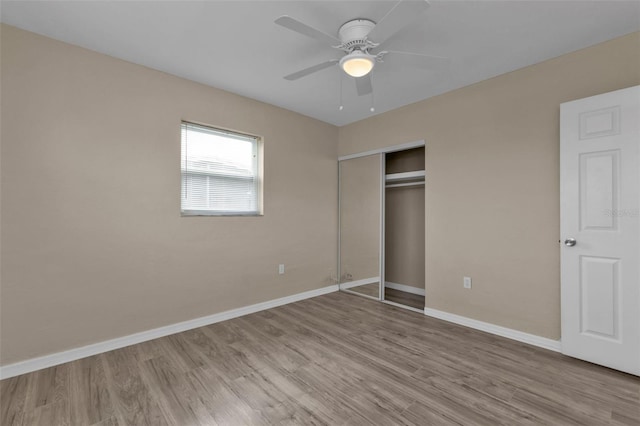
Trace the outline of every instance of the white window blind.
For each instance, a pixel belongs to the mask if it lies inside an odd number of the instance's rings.
[[[181,132],[181,173],[182,177],[181,202],[182,215],[260,215],[260,186],[258,138],[195,124],[183,122]]]

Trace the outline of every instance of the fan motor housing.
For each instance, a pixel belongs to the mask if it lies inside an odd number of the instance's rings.
[[[373,21],[366,19],[356,19],[347,22],[341,26],[338,33],[341,41],[344,47],[347,48],[363,47],[367,45],[366,37],[376,25]]]

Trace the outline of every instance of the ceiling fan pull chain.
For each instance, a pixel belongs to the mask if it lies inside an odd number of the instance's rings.
[[[370,110],[371,112],[375,112],[374,101],[374,93],[372,89],[371,94],[371,106]]]
[[[343,102],[343,81],[344,77],[343,77],[342,73],[339,73],[340,87],[340,93],[339,100],[340,98],[339,107],[339,111],[341,111],[344,109]]]

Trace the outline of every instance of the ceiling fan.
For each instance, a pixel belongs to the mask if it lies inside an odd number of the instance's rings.
[[[336,37],[325,32],[312,27],[287,15],[276,18],[275,23],[293,31],[324,42],[333,48],[345,52],[341,59],[331,59],[285,76],[285,79],[293,81],[337,64],[348,75],[354,78],[358,95],[360,96],[372,93],[371,72],[377,64],[384,62],[399,69],[406,66],[425,68],[440,68],[447,67],[449,63],[449,58],[425,55],[417,53],[387,50],[381,50],[382,45],[390,40],[398,31],[420,18],[430,4],[425,0],[415,1],[399,0],[377,23],[369,19],[361,18],[349,20],[340,27]]]

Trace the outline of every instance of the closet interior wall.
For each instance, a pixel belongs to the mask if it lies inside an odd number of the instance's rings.
[[[404,288],[411,292],[424,295],[425,283],[425,189],[424,184],[406,185],[393,185],[388,183],[385,192],[385,288]],[[399,173],[419,171],[425,171],[425,147],[389,153],[386,156],[385,172],[387,176]]]

